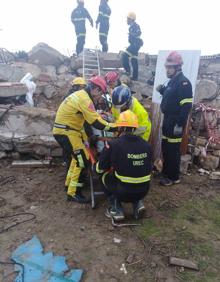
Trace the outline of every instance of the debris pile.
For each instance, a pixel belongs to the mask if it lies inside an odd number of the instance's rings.
[[[41,156],[60,156],[61,152],[54,139],[51,132],[56,110],[58,106],[70,88],[71,82],[75,76],[83,75],[83,55],[78,56],[66,57],[51,47],[44,43],[38,43],[28,54],[13,54],[5,50],[1,50],[0,73],[0,157],[6,157],[10,155],[14,152],[21,154],[31,154]],[[220,144],[219,140],[220,130],[220,55],[214,56],[202,57],[200,63],[199,73],[195,96],[195,104],[192,115],[192,126],[190,134],[190,152],[194,160],[204,169],[211,171],[218,169],[220,165]],[[139,54],[139,81],[130,81],[128,77],[124,75],[120,59],[120,54],[112,53],[103,53],[99,52],[99,59],[102,75],[111,70],[117,70],[120,74],[120,79],[128,84],[135,93],[134,96],[150,111],[157,57],[142,53]],[[36,87],[34,98],[35,107],[31,109],[25,106],[17,106],[25,104],[25,98],[28,91],[27,86],[19,81],[28,73],[31,74]],[[191,156],[184,156],[183,161],[182,170],[186,172],[188,163],[192,161]]]

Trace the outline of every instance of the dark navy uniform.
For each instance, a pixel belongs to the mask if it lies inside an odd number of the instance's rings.
[[[103,182],[106,194],[110,197],[112,195],[120,201],[129,202],[134,202],[143,199],[149,190],[151,169],[151,165],[152,155],[150,145],[146,141],[139,137],[134,135],[128,134],[129,135],[124,135],[110,142],[109,147],[104,149],[100,156],[99,161],[97,164],[96,169],[98,173],[104,173],[102,177],[102,182]],[[104,172],[110,170],[111,172]]]
[[[92,26],[93,25],[93,21],[87,9],[82,6],[78,6],[77,8],[73,10],[71,16],[71,20],[75,27],[75,32],[77,37],[76,52],[78,56],[83,50],[85,42],[86,30],[86,24],[85,22],[87,18]]]
[[[102,1],[99,7],[99,13],[98,17],[96,21],[96,24],[99,24],[99,39],[102,46],[102,50],[103,52],[107,52],[108,50],[108,45],[107,40],[109,29],[109,19],[111,14],[111,10],[107,2],[108,1]]]
[[[131,58],[132,72],[132,78],[133,80],[137,80],[138,78],[138,53],[140,49],[143,45],[143,40],[140,38],[141,34],[141,30],[139,25],[135,22],[129,27],[129,35],[128,40],[130,44],[129,46],[123,54],[122,56],[122,60],[123,66],[127,73],[130,74],[131,74],[130,66],[129,62],[129,58]]]
[[[178,74],[169,81],[168,85],[161,88],[160,93],[162,95],[161,110],[164,115],[164,118],[162,128],[162,149],[164,161],[164,165],[163,172],[169,179],[175,181],[179,179],[180,161],[180,146],[182,139],[182,137],[192,105],[193,98],[192,90],[192,86],[190,81],[181,72]],[[174,130],[176,125],[183,128],[182,133],[175,135]]]

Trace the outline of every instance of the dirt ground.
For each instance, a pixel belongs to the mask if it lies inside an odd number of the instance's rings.
[[[31,212],[37,217],[30,221],[17,225],[5,232],[1,230],[8,227],[17,222],[30,218],[30,216],[17,216],[13,218],[0,219],[0,261],[10,261],[10,256],[13,250],[22,243],[37,235],[43,244],[45,252],[53,251],[55,255],[65,255],[70,268],[80,268],[84,269],[83,282],[124,282],[185,281],[189,282],[194,281],[220,281],[220,267],[219,263],[220,245],[220,183],[216,181],[211,183],[206,176],[200,176],[196,172],[189,176],[183,176],[181,184],[171,187],[159,187],[157,177],[152,181],[151,190],[145,200],[147,211],[144,219],[137,222],[143,226],[128,228],[114,228],[109,220],[104,215],[106,204],[104,198],[99,202],[99,206],[93,211],[89,205],[82,205],[66,202],[64,188],[64,167],[60,166],[38,169],[24,169],[12,168],[9,162],[0,162],[0,216],[12,215],[23,212]],[[197,272],[182,268],[169,266],[168,256],[175,256],[196,261],[199,265],[199,271]],[[0,265],[0,281],[7,282],[12,281],[16,275],[13,271],[13,267]],[[126,205],[126,213],[131,214],[132,210],[129,205]],[[114,238],[120,239],[121,243],[115,243]],[[121,268],[125,264],[127,275]]]

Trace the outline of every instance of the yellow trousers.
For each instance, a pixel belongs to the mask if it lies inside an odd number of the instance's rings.
[[[71,164],[68,171],[65,183],[65,186],[68,186],[68,190],[67,194],[71,196],[75,195],[78,189],[79,189],[84,186],[83,179],[83,175],[88,166],[89,162],[89,156],[83,141],[82,133],[77,131],[71,130],[67,130],[58,128],[54,128],[53,133],[56,139],[58,139],[58,136],[65,136],[69,139],[68,140],[72,147],[72,159]],[[59,142],[62,147],[65,148],[64,144],[64,141],[60,141],[62,142]]]

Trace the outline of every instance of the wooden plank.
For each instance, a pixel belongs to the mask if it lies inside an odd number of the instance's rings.
[[[199,270],[198,265],[198,264],[188,260],[184,259],[182,259],[174,257],[169,257],[169,263],[172,265],[183,267],[195,270],[199,271],[197,270]]]
[[[45,167],[46,165],[46,167],[50,166],[50,160],[33,160],[23,161],[19,160],[17,161],[13,161],[12,164],[13,167],[23,168],[24,167],[36,168],[41,167]]]

